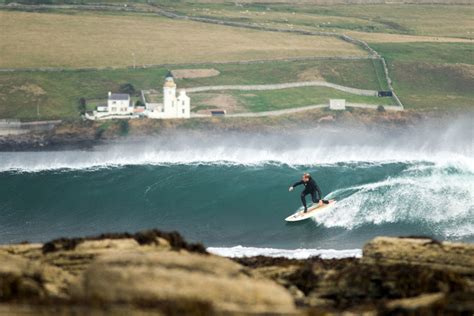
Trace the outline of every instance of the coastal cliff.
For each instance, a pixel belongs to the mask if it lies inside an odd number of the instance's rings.
[[[369,315],[462,314],[471,315],[474,311],[474,244],[440,242],[422,237],[404,238],[378,237],[365,245],[362,258],[326,259],[315,257],[305,260],[263,257],[231,259],[209,254],[202,245],[186,242],[179,234],[151,230],[132,234],[104,234],[97,237],[60,239],[43,244],[21,244],[0,246],[0,315],[48,314],[67,315],[102,315],[106,314],[133,315],[232,315],[236,314],[327,315],[349,312]]]
[[[0,151],[59,150],[63,149],[88,148],[105,143],[124,139],[128,137],[135,138],[147,137],[174,131],[206,131],[212,133],[238,131],[269,132],[279,130],[284,126],[289,129],[301,128],[301,126],[324,127],[324,126],[362,128],[382,128],[392,133],[397,130],[415,126],[421,121],[428,118],[418,113],[408,111],[402,112],[383,112],[360,109],[338,112],[321,110],[294,114],[280,117],[263,117],[223,118],[216,117],[206,118],[196,118],[189,120],[178,119],[174,120],[156,120],[150,119],[128,120],[84,121],[67,121],[56,124],[47,130],[38,130],[22,128],[10,134],[0,128]]]

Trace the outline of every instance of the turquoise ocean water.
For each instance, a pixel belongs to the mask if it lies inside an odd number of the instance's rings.
[[[271,134],[231,133],[226,135],[203,133],[177,133],[118,143],[87,150],[43,152],[0,153],[0,243],[28,241],[35,242],[65,236],[80,236],[111,232],[134,231],[149,228],[180,231],[188,240],[202,242],[213,251],[227,255],[266,254],[304,257],[311,254],[334,256],[360,255],[360,249],[367,240],[379,235],[424,235],[446,240],[474,242],[474,173],[472,131],[468,124],[460,124],[455,128],[434,132],[428,127],[395,135],[382,132],[314,129],[294,132],[280,132]],[[287,187],[298,179],[304,171],[312,173],[326,197],[339,201],[334,208],[320,213],[314,218],[300,223],[285,223],[284,218],[299,208],[299,188],[290,193]]]

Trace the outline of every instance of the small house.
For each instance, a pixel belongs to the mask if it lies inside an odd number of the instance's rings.
[[[108,92],[107,109],[108,113],[113,115],[128,114],[132,114],[134,111],[133,103],[132,102],[129,94],[124,94]]]

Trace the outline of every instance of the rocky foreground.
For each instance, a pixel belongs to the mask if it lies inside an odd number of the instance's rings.
[[[304,260],[294,260],[282,258],[254,257],[233,260],[208,254],[202,245],[186,243],[178,233],[167,233],[154,230],[131,234],[107,234],[90,238],[60,239],[43,244],[21,244],[0,246],[0,315],[7,315],[149,315],[261,315],[330,315],[344,312],[372,315],[472,315],[474,311],[474,244],[440,242],[424,238],[400,238],[378,237],[364,246],[362,259],[353,258],[326,260],[315,258]]]

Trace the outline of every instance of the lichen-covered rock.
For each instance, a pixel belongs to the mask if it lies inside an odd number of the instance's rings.
[[[29,300],[62,299],[67,298],[68,294],[67,289],[74,278],[67,273],[56,267],[27,259],[17,256],[4,253],[0,253],[0,301],[17,300],[15,301]]]
[[[168,252],[152,253],[135,252],[105,255],[99,258],[87,269],[83,275],[82,282],[72,290],[74,299],[85,303],[98,302],[102,304],[123,304],[135,306],[153,306],[171,302],[177,306],[182,303],[207,305],[214,310],[232,312],[267,312],[290,313],[295,312],[292,296],[283,288],[271,281],[252,279],[243,272],[243,267],[230,260],[221,257],[189,253]]]
[[[362,261],[368,263],[388,264],[393,263],[430,266],[432,268],[447,269],[460,272],[474,273],[474,244],[463,243],[441,242],[427,238],[419,238],[421,237],[410,238],[377,237],[365,245],[363,249],[363,256]]]
[[[324,260],[317,257],[302,260],[263,257],[243,258],[232,260],[208,254],[202,245],[188,243],[176,232],[168,233],[154,230],[135,233],[107,234],[83,238],[61,238],[45,244],[24,244],[0,246],[0,314],[13,315],[35,314],[42,315],[101,315],[110,314],[133,315],[168,315],[277,314],[338,315],[344,313],[375,315],[458,314],[474,314],[474,245],[470,244],[439,242],[425,238],[377,238],[365,245],[363,259],[352,258]]]

